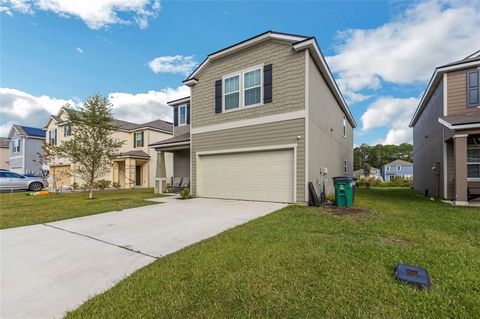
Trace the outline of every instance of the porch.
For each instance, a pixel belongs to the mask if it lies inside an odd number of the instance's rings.
[[[172,185],[172,181],[181,179],[184,184],[190,187],[190,163],[191,159],[190,148],[190,133],[186,133],[149,145],[149,146],[154,148],[157,152],[157,159],[155,179],[155,193],[165,193],[168,184]],[[173,153],[173,180],[168,180],[166,173],[165,153]]]
[[[112,183],[115,182],[119,184],[121,188],[149,187],[149,164],[150,156],[142,151],[133,151],[131,152],[120,153],[118,157],[113,161],[112,174]]]

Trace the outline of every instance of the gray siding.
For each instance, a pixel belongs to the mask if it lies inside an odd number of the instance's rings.
[[[305,103],[305,65],[304,52],[295,52],[290,43],[269,40],[225,57],[212,61],[198,77],[198,83],[191,88],[192,100],[191,118],[192,128],[196,128],[216,124],[294,111],[303,110]],[[215,114],[215,80],[221,80],[223,76],[251,67],[265,64],[272,64],[272,89],[273,101],[261,106],[223,113]]]
[[[347,176],[353,176],[353,128],[347,119],[346,122],[346,137],[344,137],[343,130],[343,120],[345,114],[331,92],[311,57],[309,57],[309,153],[309,170],[308,181],[313,183],[319,194],[324,179],[320,174],[320,170],[324,168],[328,168],[328,180],[326,183],[326,194],[334,192],[332,177],[345,175],[344,170],[344,160],[347,160]]]
[[[413,170],[414,186],[415,190],[423,193],[428,190],[429,194],[443,197],[444,178],[443,159],[443,126],[438,122],[438,118],[443,115],[443,80],[437,87],[426,105],[424,110],[413,128],[413,157],[414,166]],[[437,178],[435,174],[432,170],[436,162],[440,162],[440,194],[437,194]]]
[[[25,144],[26,144],[25,151],[25,173],[40,174],[41,169],[41,165],[39,162],[39,154],[43,154],[43,150],[42,147],[44,143],[44,140],[37,139],[27,138]]]
[[[190,178],[190,151],[188,150],[181,150],[183,151],[178,151],[174,152],[174,161],[173,159],[174,165],[174,171],[173,176],[176,177],[182,177],[182,178],[186,177]]]
[[[221,150],[252,147],[269,146],[288,144],[297,144],[297,189],[297,202],[305,202],[305,149],[304,145],[305,123],[305,119],[296,119],[294,120],[284,121],[244,127],[192,135],[192,194],[196,194],[195,186],[196,178],[196,153],[202,151]],[[297,139],[298,135],[302,138]]]

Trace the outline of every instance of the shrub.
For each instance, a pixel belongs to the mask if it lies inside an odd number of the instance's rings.
[[[165,189],[165,193],[172,193],[174,192],[174,188],[170,185],[167,184],[166,188]]]
[[[191,198],[191,193],[190,188],[182,188],[180,191],[180,197],[183,199],[187,199]]]
[[[358,188],[359,187],[366,186],[367,182],[371,187],[411,187],[413,182],[412,179],[407,179],[399,177],[397,177],[392,180],[385,182],[382,181],[374,178],[366,178],[358,179],[356,184]]]
[[[74,190],[78,190],[80,187],[78,183],[74,182],[72,185],[72,189]]]
[[[121,185],[119,185],[121,184],[117,182],[113,182],[112,185],[113,188],[118,189],[119,189]]]
[[[109,180],[102,179],[95,182],[95,187],[101,190],[105,190],[104,189],[109,187],[111,183]]]

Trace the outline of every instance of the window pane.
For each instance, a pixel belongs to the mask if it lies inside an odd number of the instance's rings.
[[[480,176],[480,164],[469,164],[468,166],[467,164],[468,170],[468,175],[466,175],[470,178],[479,178]]]
[[[244,79],[245,85],[244,83],[245,88],[249,88],[257,86],[261,85],[260,84],[260,69],[258,69],[245,73],[244,78]]]
[[[469,92],[469,102],[467,102],[471,105],[474,104],[478,104],[479,102],[479,90],[477,89],[470,89]]]
[[[239,107],[239,93],[231,93],[233,94],[226,95],[225,98],[225,110],[227,110],[237,108]]]
[[[181,124],[185,124],[186,120],[186,107],[180,107],[179,118],[179,123]]]
[[[467,162],[476,162],[480,163],[480,148],[470,148],[472,149],[468,149],[467,154]]]
[[[469,87],[478,87],[479,83],[478,82],[479,73],[477,72],[472,72],[468,74],[469,78]]]
[[[256,104],[260,103],[260,87],[256,87],[256,88],[245,90],[245,106]]]
[[[239,90],[239,76],[235,76],[230,78],[225,79],[225,93],[227,94],[231,92],[234,92]]]

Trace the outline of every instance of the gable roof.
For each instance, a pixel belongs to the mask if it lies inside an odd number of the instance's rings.
[[[183,82],[187,86],[194,86],[198,81],[197,77],[201,72],[210,62],[219,58],[223,57],[265,41],[272,39],[284,41],[290,43],[295,51],[299,51],[308,50],[335,98],[346,115],[346,116],[353,128],[356,128],[356,123],[338,87],[314,36],[306,36],[286,33],[276,32],[270,30],[210,54],[202,62]]]
[[[391,162],[384,165],[385,166],[398,166],[396,165],[405,166],[412,166],[413,164],[413,163],[398,159],[396,160],[395,160]]]
[[[13,136],[13,131],[16,131],[18,135],[28,137],[45,138],[46,136],[46,132],[41,128],[32,127],[28,126],[24,126],[16,124],[13,124],[9,134],[9,137]]]
[[[116,119],[114,119],[111,124],[121,130],[129,131],[133,131],[143,129],[150,129],[167,132],[168,133],[173,133],[173,123],[159,119],[144,123],[140,124],[135,123]],[[63,106],[56,115],[51,115],[45,127],[46,128],[49,124],[51,120],[55,120],[57,124],[67,123],[68,121],[64,120],[60,118],[61,113],[65,111]]]
[[[430,99],[435,90],[438,85],[442,80],[444,74],[452,71],[464,69],[474,67],[480,66],[480,50],[462,59],[436,68],[430,80],[426,90],[423,95],[411,120],[408,127],[413,127],[422,113],[426,105]]]

